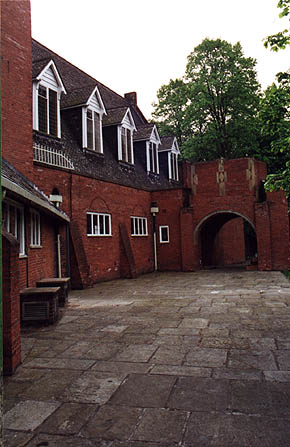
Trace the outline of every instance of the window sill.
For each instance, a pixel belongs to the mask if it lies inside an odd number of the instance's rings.
[[[92,154],[96,156],[101,158],[102,160],[104,157],[104,153],[102,152],[97,151],[92,149],[84,148],[83,147],[83,152],[86,154]]]
[[[30,245],[30,248],[33,249],[41,249],[44,247],[40,245]]]
[[[148,237],[148,234],[137,235],[135,234],[131,234],[132,237]]]
[[[112,237],[112,234],[108,235],[91,235],[87,234],[87,237]]]

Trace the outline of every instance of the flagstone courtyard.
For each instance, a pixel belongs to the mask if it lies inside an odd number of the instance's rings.
[[[91,289],[70,292],[68,305],[61,312],[61,319],[55,325],[27,327],[23,329],[22,338],[23,363],[14,376],[5,379],[5,447],[94,447],[199,447],[203,446],[228,447],[285,447],[290,445],[290,282],[279,272],[248,272],[236,270],[213,270],[194,273],[159,273],[145,275],[133,280],[119,280],[98,284]]]

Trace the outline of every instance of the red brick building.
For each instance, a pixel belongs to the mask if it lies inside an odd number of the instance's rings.
[[[72,287],[83,288],[103,280],[133,276],[155,270],[177,270],[189,271],[222,265],[252,264],[260,270],[280,270],[289,268],[289,238],[287,202],[282,192],[265,194],[262,187],[266,174],[266,165],[253,159],[221,160],[205,163],[178,162],[179,150],[175,137],[160,137],[156,127],[147,121],[138,106],[136,93],[132,92],[121,96],[31,38],[29,1],[12,2],[5,0],[1,2],[2,22],[2,122],[3,136],[2,143],[4,191],[3,210],[4,222],[4,301],[15,307],[15,317],[9,317],[4,304],[4,317],[7,321],[7,346],[12,338],[12,319],[19,328],[19,292],[22,288],[35,286],[37,280],[49,276],[70,276]],[[19,361],[13,358],[11,371]]]

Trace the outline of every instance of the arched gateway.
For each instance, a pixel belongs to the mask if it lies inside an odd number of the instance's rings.
[[[257,264],[258,270],[281,270],[289,267],[289,237],[288,204],[283,192],[265,193],[263,183],[266,177],[266,164],[252,159],[245,158],[233,160],[219,160],[212,162],[195,164],[191,169],[192,199],[192,210],[194,257],[195,269],[218,265],[240,264],[238,263]]]
[[[175,270],[192,271],[213,266],[236,264],[247,264],[248,268],[262,270],[289,270],[289,232],[288,203],[283,191],[269,193],[264,191],[263,185],[267,174],[265,163],[249,158],[229,160],[222,159],[210,162],[204,162],[193,164],[184,161],[181,166],[182,188],[166,192],[153,192],[152,197],[158,204],[160,211],[156,219],[157,227],[167,226],[169,237],[168,243],[159,242],[157,249],[159,270]]]

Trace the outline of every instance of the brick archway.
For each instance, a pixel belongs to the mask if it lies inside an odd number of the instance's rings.
[[[251,219],[237,211],[223,209],[213,212],[204,217],[198,224],[195,229],[194,234],[195,245],[198,247],[200,267],[224,266],[237,265],[245,265],[255,260],[257,252],[257,244],[256,229]]]

